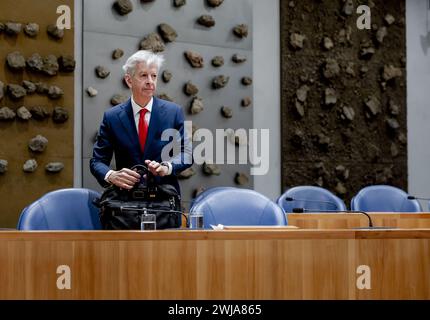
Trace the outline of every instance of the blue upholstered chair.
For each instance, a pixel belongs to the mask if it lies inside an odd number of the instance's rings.
[[[209,194],[220,191],[221,190],[230,189],[234,189],[234,187],[222,186],[220,187],[214,187],[207,189],[203,191],[191,201],[190,205],[190,209],[194,204],[195,203],[200,201],[203,199],[209,195]]]
[[[315,186],[296,186],[285,191],[277,200],[278,205],[287,213],[293,212],[293,208],[299,208],[309,212],[317,212],[320,210],[347,210],[346,206],[342,199],[341,199],[331,192],[323,188]]]
[[[77,188],[69,188],[52,191],[46,194],[25,208],[22,212],[19,219],[17,229],[22,230],[96,230],[101,229],[98,213],[99,209],[93,204],[93,200],[100,197],[100,194],[92,190]]]
[[[195,201],[189,212],[199,212],[203,213],[204,219],[204,228],[210,228],[210,225],[216,225],[220,224],[227,225],[286,225],[287,221],[285,215],[280,207],[268,198],[261,194],[253,190],[234,188],[224,188],[226,189],[213,191],[200,199]]]
[[[421,212],[422,210],[420,203],[414,199],[408,199],[408,194],[401,189],[392,186],[384,185],[376,185],[372,186],[369,186],[362,189],[351,199],[351,210],[357,210],[375,212]]]

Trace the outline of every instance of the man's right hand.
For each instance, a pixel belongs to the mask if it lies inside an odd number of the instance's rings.
[[[132,189],[135,184],[140,181],[141,175],[136,172],[127,168],[122,168],[122,169],[118,171],[114,171],[109,175],[108,180],[110,183],[114,184],[114,185],[127,190]]]

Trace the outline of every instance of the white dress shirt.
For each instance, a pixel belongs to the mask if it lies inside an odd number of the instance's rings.
[[[139,128],[140,112],[142,108],[142,107],[135,102],[133,98],[134,97],[131,97],[131,101],[133,112],[136,128],[137,132],[139,132]],[[150,119],[152,110],[153,102],[153,98],[151,98],[151,99],[144,108],[148,110],[145,115],[145,121],[149,128]]]

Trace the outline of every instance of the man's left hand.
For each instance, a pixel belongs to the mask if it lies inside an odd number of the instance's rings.
[[[147,165],[150,172],[155,176],[166,176],[168,173],[168,167],[159,163],[155,161],[147,160],[145,160],[145,164]]]

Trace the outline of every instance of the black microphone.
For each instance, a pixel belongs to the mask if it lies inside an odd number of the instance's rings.
[[[293,208],[292,211],[294,213],[316,212],[327,213],[360,213],[365,215],[368,219],[368,227],[371,228],[385,228],[390,229],[390,227],[375,227],[373,226],[373,222],[370,216],[370,215],[363,211],[355,210],[323,210],[313,209],[297,208]]]
[[[324,203],[329,204],[336,208],[337,206],[338,205],[334,202],[326,200],[320,200],[306,199],[302,199],[290,197],[285,197],[285,201],[291,202],[292,201],[312,202],[317,203]]]
[[[430,198],[416,197],[417,196],[408,195],[407,198],[409,200],[423,200],[430,201]]]

